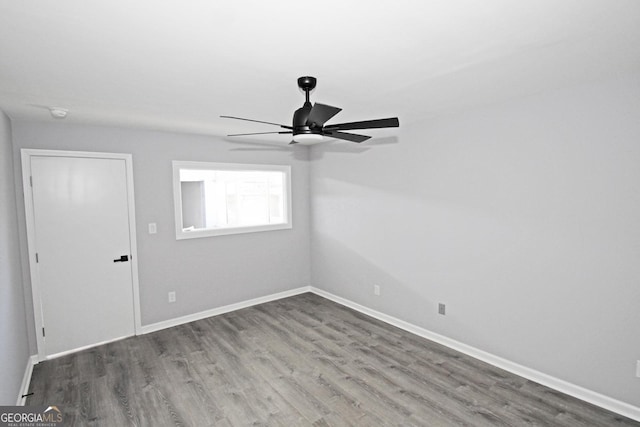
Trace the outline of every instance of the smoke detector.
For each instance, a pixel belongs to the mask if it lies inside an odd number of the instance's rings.
[[[68,113],[68,109],[56,107],[49,107],[49,110],[53,118],[58,119],[62,119],[66,117]]]

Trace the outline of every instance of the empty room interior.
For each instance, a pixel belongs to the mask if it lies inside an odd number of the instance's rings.
[[[640,2],[633,0],[452,1],[340,2],[248,1],[0,1],[0,413],[14,416],[20,409],[57,415],[68,425],[268,425],[587,426],[640,425]]]

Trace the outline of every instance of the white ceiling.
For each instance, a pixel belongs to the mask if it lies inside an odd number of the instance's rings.
[[[228,133],[278,130],[266,125],[221,119],[224,114],[289,124],[293,112],[305,99],[295,83],[298,76],[311,75],[319,79],[311,100],[344,108],[332,122],[399,116],[402,125],[451,111],[500,101],[553,88],[640,70],[640,0],[385,0],[327,0],[316,2],[285,0],[108,0],[0,0],[0,109],[16,120],[53,120],[44,105],[70,109],[65,122],[101,124],[220,135]]]

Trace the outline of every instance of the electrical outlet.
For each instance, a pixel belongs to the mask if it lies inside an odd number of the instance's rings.
[[[374,295],[379,296],[381,295],[381,289],[379,285],[374,285]]]
[[[172,291],[168,293],[168,301],[169,303],[173,303],[176,302],[176,292],[174,291]]]
[[[442,303],[439,303],[438,306],[438,313],[441,315],[446,315],[446,305]]]

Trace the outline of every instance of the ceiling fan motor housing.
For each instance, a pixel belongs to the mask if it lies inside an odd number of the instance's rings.
[[[322,127],[318,127],[308,124],[308,118],[312,108],[312,104],[307,100],[301,108],[297,109],[294,113],[292,126],[293,126],[293,135],[306,134],[316,134],[321,135]]]

